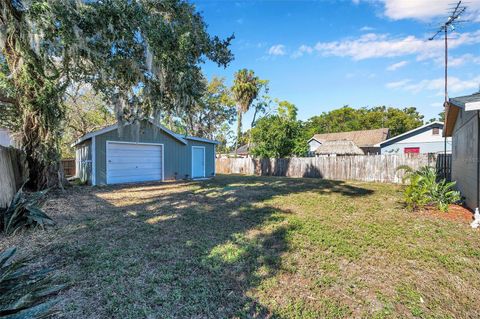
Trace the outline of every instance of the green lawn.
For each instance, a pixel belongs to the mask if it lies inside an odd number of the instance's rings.
[[[60,278],[71,286],[60,294],[62,301],[59,307],[65,318],[260,318],[271,317],[294,318],[342,318],[346,317],[385,318],[480,318],[480,232],[471,230],[467,222],[449,221],[406,211],[401,204],[401,187],[384,184],[264,177],[219,176],[209,181],[154,184],[108,187],[73,187],[62,193],[52,195],[46,206],[47,211],[59,224],[48,231],[30,232],[10,238],[0,237],[1,249],[14,244],[24,254],[38,258],[38,265],[56,266]]]

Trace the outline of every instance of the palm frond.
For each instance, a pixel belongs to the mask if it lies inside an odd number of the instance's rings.
[[[0,221],[3,227],[3,231],[8,235],[14,234],[19,230],[25,227],[39,227],[43,228],[46,226],[54,225],[55,223],[40,207],[44,202],[46,193],[49,191],[48,189],[40,192],[30,193],[24,192],[23,185],[15,195],[7,209],[1,212]]]
[[[52,307],[58,300],[47,300],[48,297],[56,293],[65,287],[64,285],[58,285],[53,283],[52,269],[30,270],[28,266],[28,259],[22,258],[14,260],[14,256],[16,252],[16,248],[10,248],[0,253],[0,293],[2,297],[0,300],[0,318],[16,319],[31,318],[44,318],[52,314]]]

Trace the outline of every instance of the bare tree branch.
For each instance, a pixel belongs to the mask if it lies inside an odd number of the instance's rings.
[[[0,103],[12,104],[16,104],[17,100],[13,98],[8,97],[0,94]]]

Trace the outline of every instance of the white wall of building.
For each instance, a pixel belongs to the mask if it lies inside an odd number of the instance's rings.
[[[9,131],[10,130],[8,130],[4,128],[0,128],[0,145],[7,147],[9,146],[13,146],[14,144],[14,142]]]
[[[439,153],[444,152],[444,147],[443,126],[437,124],[432,127],[427,127],[424,129],[412,132],[408,132],[402,137],[397,138],[392,138],[391,142],[382,143],[381,154],[403,154],[406,147],[407,148],[419,148],[419,153]],[[447,140],[447,152],[451,152],[452,146],[452,141],[450,137]]]

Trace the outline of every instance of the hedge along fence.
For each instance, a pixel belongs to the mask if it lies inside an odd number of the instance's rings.
[[[265,159],[241,158],[220,158],[216,160],[216,172],[219,174],[243,174],[248,175],[271,176],[304,177],[332,179],[333,180],[352,180],[374,182],[380,182],[401,183],[404,171],[397,171],[398,166],[406,165],[416,169],[427,165],[435,167],[437,164],[437,156],[433,154],[402,155],[368,155],[346,156],[325,156],[301,158]]]
[[[28,176],[26,167],[25,156],[22,151],[19,150],[12,147],[6,147],[0,146],[0,208],[8,207],[14,195],[24,182]]]

